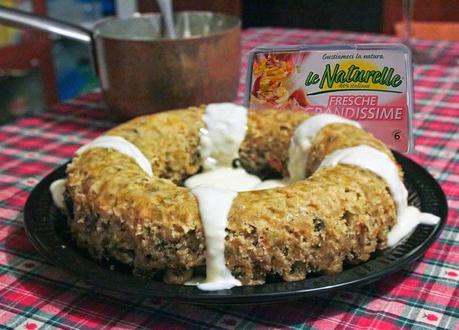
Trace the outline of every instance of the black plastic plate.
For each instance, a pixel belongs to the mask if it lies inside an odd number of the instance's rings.
[[[428,247],[436,240],[447,220],[447,204],[445,196],[440,186],[428,172],[416,163],[402,155],[394,153],[405,173],[405,183],[409,192],[409,204],[416,206],[424,212],[435,214],[442,219],[437,226],[420,225],[411,235],[394,247],[375,253],[369,261],[355,266],[347,266],[343,272],[330,275],[316,275],[303,281],[269,283],[262,285],[237,287],[227,290],[208,292],[200,290],[193,286],[177,285],[169,285],[159,281],[134,276],[129,268],[115,262],[101,262],[91,259],[86,253],[75,246],[69,235],[65,218],[53,204],[49,188],[53,181],[64,177],[66,165],[63,165],[43,179],[33,190],[25,206],[24,222],[27,235],[39,253],[56,265],[82,278],[96,286],[129,293],[139,296],[171,299],[201,304],[231,304],[264,303],[295,299],[331,292],[336,290],[364,285],[378,280],[406,266],[422,256]]]

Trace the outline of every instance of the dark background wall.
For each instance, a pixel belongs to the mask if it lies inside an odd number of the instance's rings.
[[[281,26],[305,28],[335,29],[346,30],[381,32],[394,35],[394,24],[402,19],[402,6],[403,0],[264,0],[174,0],[174,7],[177,11],[184,10],[207,10],[223,12],[243,17],[243,27],[260,26]],[[459,0],[414,0],[414,21],[438,21],[459,22]],[[151,0],[138,0],[141,12],[158,11],[155,1]]]
[[[331,29],[380,32],[381,28],[382,0],[356,0],[352,1],[340,0],[272,0],[268,1],[264,0],[249,0],[247,1],[242,1],[242,15],[244,27],[261,26],[282,26],[323,29]]]

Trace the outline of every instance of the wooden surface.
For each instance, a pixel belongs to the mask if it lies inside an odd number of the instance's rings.
[[[413,21],[423,21],[421,22],[434,21],[459,22],[459,0],[439,0],[435,1],[429,0],[414,0],[414,4]],[[402,0],[384,0],[382,6],[383,6],[382,15],[382,32],[388,34],[395,34],[395,23],[402,21]],[[457,30],[455,34],[459,34]]]
[[[338,30],[380,32],[381,4],[381,0],[350,1],[340,0],[262,0],[246,0],[242,2],[242,19],[243,27],[288,27],[314,29],[329,30]]]
[[[459,41],[459,23],[453,22],[413,22],[411,29],[411,35],[414,37],[433,40],[446,40]],[[400,22],[395,25],[396,34],[401,37],[405,36],[404,35],[404,26],[403,22]]]
[[[345,1],[337,1],[330,5],[330,1],[291,0],[284,3],[280,0],[263,1],[259,0],[174,0],[174,7],[175,11],[188,10],[206,10],[223,12],[243,17],[243,27],[260,26],[291,26],[309,28],[332,29],[381,32],[388,34],[395,34],[395,23],[402,21],[402,6],[403,0],[372,0],[360,5],[360,9],[354,10],[355,4],[351,1],[346,7],[348,12],[344,13],[342,7]],[[414,0],[414,21],[436,21],[459,22],[459,0]],[[155,1],[149,0],[139,0],[139,11],[144,12],[159,11]]]

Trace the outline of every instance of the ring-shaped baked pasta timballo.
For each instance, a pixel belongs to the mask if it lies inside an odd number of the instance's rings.
[[[134,159],[111,148],[93,148],[77,154],[67,168],[65,199],[71,232],[78,245],[86,249],[96,258],[112,258],[132,266],[137,274],[148,276],[162,274],[166,282],[179,284],[189,280],[195,270],[206,265],[206,242],[197,199],[190,189],[183,186],[185,180],[202,170],[199,145],[202,129],[207,128],[203,118],[205,106],[138,117],[108,131],[105,135],[121,137],[136,146],[150,163],[153,175],[147,175]],[[239,192],[232,202],[228,215],[224,243],[224,261],[231,274],[244,285],[263,284],[268,276],[274,275],[286,281],[302,280],[311,272],[341,272],[344,262],[357,263],[367,260],[373,251],[387,247],[387,234],[397,221],[397,206],[386,181],[372,171],[350,164],[340,164],[318,168],[326,156],[342,149],[363,145],[367,145],[384,154],[395,164],[392,154],[385,145],[363,129],[346,123],[332,123],[320,129],[312,140],[304,167],[306,178],[281,187],[263,190]],[[273,110],[248,111],[246,134],[239,148],[240,165],[249,172],[261,176],[288,176],[289,147],[296,128],[311,115],[301,113]]]

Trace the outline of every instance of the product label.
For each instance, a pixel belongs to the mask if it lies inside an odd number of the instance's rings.
[[[281,110],[289,110],[320,113],[331,113],[358,121],[369,131],[392,148],[402,152],[410,151],[411,144],[411,119],[410,110],[412,99],[411,70],[407,53],[398,47],[378,48],[366,49],[361,45],[348,49],[298,50],[255,50],[252,54],[249,69],[246,103],[250,108],[277,108]]]

